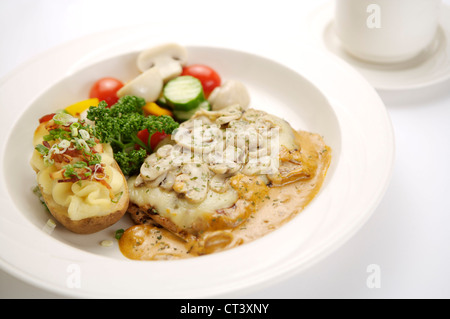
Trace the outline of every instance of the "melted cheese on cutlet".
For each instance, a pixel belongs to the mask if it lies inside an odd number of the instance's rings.
[[[191,227],[200,218],[207,218],[216,213],[217,210],[225,209],[231,207],[238,199],[238,194],[234,189],[230,188],[224,193],[219,193],[209,190],[204,200],[198,204],[179,197],[177,193],[172,191],[167,191],[158,187],[153,188],[143,187],[135,187],[135,176],[128,180],[130,198],[135,205],[142,206],[150,206],[156,210],[161,216],[169,219],[179,227],[183,229]]]

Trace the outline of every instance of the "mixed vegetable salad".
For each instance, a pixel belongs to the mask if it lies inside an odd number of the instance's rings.
[[[245,107],[249,104],[249,97],[245,87],[238,81],[227,81],[223,83],[219,74],[212,68],[206,65],[198,64],[187,65],[186,50],[177,44],[167,44],[144,51],[138,57],[137,65],[141,72],[136,78],[126,83],[121,79],[106,77],[100,78],[92,85],[87,99],[66,107],[63,112],[91,123],[93,128],[93,135],[102,143],[109,143],[113,149],[114,157],[126,177],[137,174],[146,157],[153,152],[160,141],[168,138],[181,122],[188,120],[199,109],[218,110],[231,104],[239,104]],[[46,121],[46,117],[52,117],[56,114],[49,114],[40,119],[41,122]]]

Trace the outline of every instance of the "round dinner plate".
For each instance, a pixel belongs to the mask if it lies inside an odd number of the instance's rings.
[[[363,225],[374,211],[386,190],[392,171],[394,155],[394,142],[392,126],[384,105],[374,89],[350,66],[326,52],[292,43],[281,50],[264,49],[256,44],[233,41],[218,37],[214,40],[183,36],[153,28],[142,30],[116,30],[79,39],[44,53],[16,70],[0,81],[0,103],[3,115],[0,119],[1,174],[0,195],[1,210],[0,215],[0,267],[8,273],[35,286],[70,297],[93,298],[200,298],[229,297],[252,291],[297,274],[336,250]],[[187,47],[189,63],[202,63],[214,67],[223,79],[238,79],[246,85],[250,93],[252,107],[266,111],[285,119],[296,129],[320,133],[332,150],[332,162],[322,189],[313,201],[291,221],[264,237],[230,250],[210,255],[183,260],[161,261],[136,261],[125,258],[120,252],[116,241],[110,248],[99,245],[103,239],[113,240],[115,230],[132,225],[127,218],[101,232],[90,235],[77,235],[69,232],[59,225],[50,233],[44,230],[49,216],[31,190],[36,184],[35,174],[29,164],[32,148],[32,137],[39,116],[87,98],[89,86],[99,77],[114,76],[126,81],[138,74],[135,64],[136,55],[141,49],[168,42],[176,42]]]

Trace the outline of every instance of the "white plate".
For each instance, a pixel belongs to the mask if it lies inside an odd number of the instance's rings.
[[[115,230],[130,224],[126,218],[107,230],[93,235],[74,235],[59,226],[50,235],[42,230],[48,216],[30,190],[35,183],[35,176],[28,163],[31,152],[31,138],[39,116],[85,98],[90,84],[100,76],[115,76],[126,81],[138,72],[133,63],[139,48],[160,44],[160,39],[139,38],[134,32],[135,37],[125,44],[117,44],[116,56],[109,51],[90,51],[101,46],[91,44],[92,37],[77,40],[47,53],[14,72],[0,83],[0,104],[4,113],[0,121],[1,168],[0,203],[2,207],[0,215],[0,265],[7,272],[29,283],[56,293],[74,297],[113,298],[183,298],[228,297],[259,288],[297,273],[312,265],[336,249],[355,233],[371,215],[384,193],[391,175],[394,153],[393,132],[389,118],[382,101],[370,85],[347,65],[329,54],[305,47],[290,45],[283,53],[266,51],[263,56],[254,53],[258,48],[240,50],[223,48],[210,44],[206,46],[187,45],[190,63],[201,62],[214,67],[224,79],[239,79],[248,86],[252,99],[252,107],[263,109],[285,118],[296,128],[321,133],[333,150],[333,160],[323,188],[313,202],[291,222],[263,238],[228,251],[192,259],[173,261],[143,262],[128,260],[121,255],[116,244],[112,247],[103,247],[98,244],[102,239],[111,239]]]
[[[305,19],[301,29],[305,32],[302,38],[308,41],[320,48],[328,51],[334,54],[354,67],[378,90],[387,91],[399,91],[410,90],[428,87],[442,82],[450,78],[450,6],[443,4],[440,13],[440,25],[435,38],[431,45],[418,56],[406,62],[391,64],[380,64],[367,62],[354,57],[346,52],[341,45],[339,40],[335,33],[333,24],[334,6],[333,2],[329,2],[311,13],[308,19]]]

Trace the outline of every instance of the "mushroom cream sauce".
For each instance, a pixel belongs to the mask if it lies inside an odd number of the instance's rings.
[[[300,213],[316,195],[321,188],[331,160],[331,149],[325,143],[320,135],[304,131],[294,131],[285,121],[261,111],[228,109],[220,112],[207,111],[196,114],[192,120],[201,120],[209,125],[219,122],[221,127],[231,127],[237,123],[255,123],[260,126],[269,123],[273,127],[281,127],[279,157],[281,163],[276,174],[260,175],[256,174],[244,164],[238,169],[224,171],[223,167],[214,166],[208,163],[209,167],[207,179],[209,184],[219,175],[227,177],[226,182],[216,190],[212,184],[204,197],[198,198],[198,192],[193,192],[197,197],[189,198],[188,193],[179,183],[184,174],[182,168],[172,169],[178,176],[169,179],[170,168],[166,168],[164,175],[150,175],[156,171],[144,170],[145,162],[140,175],[129,179],[130,199],[132,203],[129,212],[136,224],[125,231],[119,241],[120,252],[128,258],[135,260],[160,260],[189,258],[214,253],[235,247],[259,238],[277,229]],[[158,206],[158,200],[167,193],[176,202],[182,201],[191,207],[200,207],[208,194],[215,194],[219,200],[222,195],[227,206],[219,209],[215,206],[212,214],[200,215],[194,220],[173,218],[161,208],[168,206]],[[154,167],[160,163],[154,158],[149,157],[147,163]],[[231,204],[226,198],[236,194]],[[178,211],[179,215],[190,215],[184,211]],[[149,199],[148,193],[153,194],[154,200]],[[250,114],[258,120],[250,120]],[[164,161],[164,155],[157,160]],[[167,180],[173,180],[168,187]],[[222,171],[210,172],[218,168]],[[235,113],[240,115],[229,117]],[[291,144],[286,148],[282,145]]]

